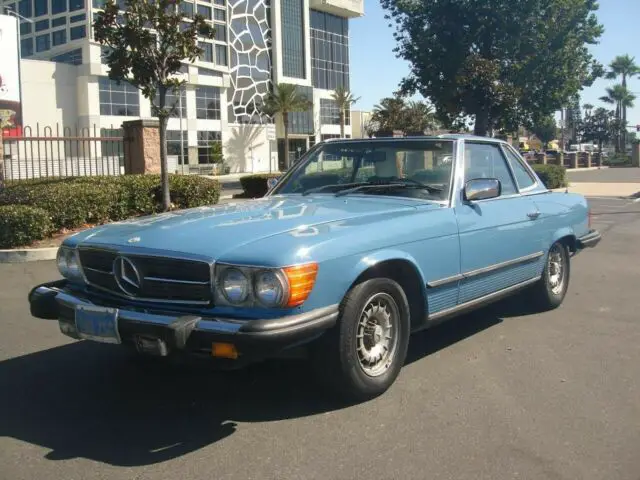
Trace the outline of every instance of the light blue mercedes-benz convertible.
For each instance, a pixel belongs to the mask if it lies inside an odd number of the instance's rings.
[[[410,334],[462,313],[521,291],[540,311],[559,307],[569,287],[571,255],[600,242],[600,233],[591,229],[588,202],[578,194],[550,192],[512,146],[500,140],[467,136],[447,135],[431,137],[336,140],[316,145],[259,200],[178,211],[90,228],[65,240],[57,260],[62,279],[35,287],[28,297],[34,317],[58,320],[61,332],[73,338],[121,345],[140,355],[204,357],[225,367],[241,366],[301,346],[309,353],[309,368],[342,395],[359,401],[385,392],[396,379],[405,360]]]

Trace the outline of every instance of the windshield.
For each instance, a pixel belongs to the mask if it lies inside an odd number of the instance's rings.
[[[321,144],[311,151],[274,189],[272,194],[306,194],[311,193],[334,194],[341,193],[399,196],[439,201],[447,201],[449,194],[453,164],[454,140],[420,140],[390,139],[382,141],[378,140],[366,141],[334,141]]]

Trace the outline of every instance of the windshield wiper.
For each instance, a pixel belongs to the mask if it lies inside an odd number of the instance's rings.
[[[402,188],[411,189],[422,189],[426,190],[430,193],[441,193],[445,190],[442,188],[436,187],[429,185],[423,184],[417,181],[409,179],[380,183],[369,183],[352,187],[345,190],[342,190],[336,193],[335,196],[342,196],[368,189]]]
[[[302,194],[304,196],[308,195],[308,194],[320,192],[327,189],[340,187],[343,188],[352,188],[358,186],[365,185],[367,182],[353,182],[355,183],[350,183],[330,184],[312,188],[303,191]]]

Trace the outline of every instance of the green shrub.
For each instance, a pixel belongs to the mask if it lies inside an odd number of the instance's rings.
[[[610,166],[630,166],[632,162],[631,156],[619,153],[603,160],[603,165]]]
[[[262,197],[266,194],[269,188],[267,182],[269,178],[278,178],[282,175],[278,173],[266,173],[264,174],[256,174],[244,176],[240,178],[240,181],[245,197],[253,198]]]
[[[52,233],[52,226],[48,212],[42,209],[23,205],[4,205],[0,207],[0,248],[10,248],[27,245],[45,238]]]
[[[560,165],[542,164],[536,164],[531,166],[545,186],[550,189],[562,188],[568,186],[568,182],[566,174],[566,168]]]
[[[26,205],[39,208],[47,212],[55,230],[78,228],[86,224],[99,224],[137,216],[157,213],[161,208],[161,188],[159,175],[127,175],[123,176],[113,176],[43,179],[13,182],[0,192],[0,205]],[[171,199],[176,209],[189,208],[217,203],[220,192],[219,183],[215,180],[194,176],[169,175]]]

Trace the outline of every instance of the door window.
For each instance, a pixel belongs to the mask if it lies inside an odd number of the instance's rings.
[[[501,196],[510,195],[517,193],[514,181],[505,160],[498,145],[486,143],[467,143],[465,145],[465,182],[473,179],[484,178],[493,178],[501,181]]]
[[[535,181],[534,179],[511,148],[505,146],[504,150],[517,182],[519,189],[522,190],[530,187],[534,185]]]

